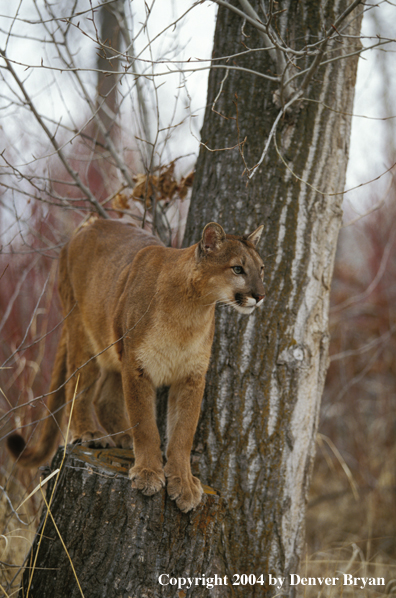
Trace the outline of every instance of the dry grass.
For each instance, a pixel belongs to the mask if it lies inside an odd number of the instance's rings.
[[[300,595],[309,598],[353,598],[373,598],[383,595],[396,596],[396,563],[389,560],[385,557],[378,556],[374,559],[368,559],[361,548],[356,543],[347,546],[331,549],[317,553],[302,563],[300,576],[310,577],[316,579],[316,585],[299,586]],[[335,582],[329,581],[329,586],[323,582],[320,586],[319,579],[328,577]],[[344,574],[348,574],[348,583],[344,583]],[[363,583],[362,578],[368,580]]]
[[[1,536],[0,553],[0,589],[10,595],[18,589],[20,580],[20,568],[29,550],[37,528],[42,501],[40,496],[36,494],[17,511],[18,507],[36,485],[39,477],[37,472],[24,471],[15,467],[4,447],[4,442],[7,435],[17,428],[23,428],[40,419],[44,402],[31,400],[47,392],[59,328],[50,333],[61,321],[61,313],[55,287],[57,256],[60,246],[66,237],[62,232],[66,223],[59,223],[51,212],[33,206],[29,221],[34,233],[24,232],[23,238],[15,241],[12,235],[3,237],[3,252],[0,258],[1,291],[0,296],[0,324],[1,330],[0,365],[6,363],[0,370],[0,438],[2,442],[0,453],[0,532]],[[26,408],[18,409],[18,405],[27,404]],[[24,430],[33,431],[35,425]]]
[[[6,469],[2,468],[0,474],[0,482],[2,489],[0,499],[0,526],[1,532],[0,557],[0,583],[3,588],[7,588],[7,593],[10,595],[19,588],[24,560],[29,550],[38,526],[41,507],[40,497],[34,497],[27,501],[20,510],[16,511],[17,506],[21,503],[26,495],[26,489],[23,482],[12,474],[10,464]]]
[[[391,595],[396,595],[396,534],[395,489],[380,483],[373,489],[358,486],[358,496],[354,495],[347,477],[338,462],[328,453],[325,458],[319,451],[317,459],[307,516],[307,556],[302,568],[304,575],[313,577],[334,576],[342,577],[342,573],[349,573],[356,577],[384,577],[385,587],[380,586],[363,590],[339,585],[324,589],[318,594],[318,588],[308,587],[304,595],[309,596],[374,596],[386,591]],[[395,461],[384,464],[384,470],[390,471]]]

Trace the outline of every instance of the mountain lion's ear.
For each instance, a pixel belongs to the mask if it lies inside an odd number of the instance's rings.
[[[206,225],[203,231],[201,242],[200,244],[203,251],[206,253],[212,252],[218,250],[224,241],[226,237],[225,233],[222,227],[218,224],[213,222]]]
[[[247,236],[247,240],[254,244],[256,247],[261,237],[262,232],[264,227],[264,225],[262,225],[258,227],[254,232]]]

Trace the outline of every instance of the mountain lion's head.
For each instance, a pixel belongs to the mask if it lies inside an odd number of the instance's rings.
[[[264,271],[263,261],[257,251],[256,246],[263,230],[263,226],[258,227],[252,234],[241,237],[226,234],[220,225],[216,223],[210,223],[205,226],[201,240],[197,246],[196,255],[198,267],[206,280],[205,291],[208,297],[217,302],[228,304],[241,313],[250,314],[263,303],[265,292],[263,283]]]

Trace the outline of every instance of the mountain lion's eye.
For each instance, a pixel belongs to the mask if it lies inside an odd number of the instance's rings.
[[[238,275],[241,274],[245,273],[244,272],[243,268],[240,266],[235,266],[233,267],[232,268],[233,272]]]

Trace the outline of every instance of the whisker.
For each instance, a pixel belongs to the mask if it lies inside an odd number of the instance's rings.
[[[248,307],[250,307],[245,305],[241,305],[234,299],[230,299],[226,297],[221,297],[218,299],[208,304],[204,304],[204,306],[210,306],[214,305],[218,303],[220,307],[225,306]],[[207,296],[207,295],[211,293],[207,293],[208,294],[203,296]]]
[[[225,299],[221,299],[223,305],[229,305],[233,306],[234,305],[238,305],[238,304],[235,300],[231,300],[226,298]]]

